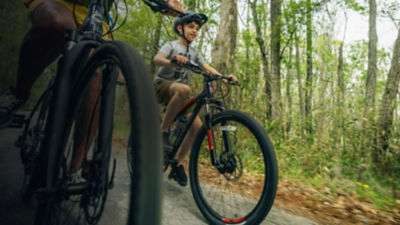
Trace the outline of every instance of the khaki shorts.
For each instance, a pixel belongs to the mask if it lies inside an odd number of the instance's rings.
[[[79,27],[82,26],[82,25],[87,14],[87,7],[77,4],[75,4],[75,16]],[[35,11],[36,7],[47,0],[23,0],[24,4],[29,8],[30,14],[31,16],[34,11]],[[74,9],[74,1],[60,0],[54,0],[52,1],[57,1],[62,3],[66,6],[71,10],[71,13]],[[107,22],[103,22],[103,29],[104,33],[108,32],[109,30],[109,26],[105,23]]]
[[[171,85],[174,82],[168,81],[157,81],[153,84],[156,92],[156,95],[159,103],[163,105],[167,105],[171,98],[169,95],[169,89]]]
[[[159,104],[161,104],[164,106],[168,105],[169,102],[171,98],[169,95],[169,89],[173,82],[169,81],[163,81],[159,80],[155,82],[153,84]],[[187,111],[188,113],[193,111],[194,107],[194,105],[193,105],[187,109]],[[188,100],[191,98],[189,97],[187,100]]]

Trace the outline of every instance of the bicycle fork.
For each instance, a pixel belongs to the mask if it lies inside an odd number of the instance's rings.
[[[205,99],[205,106],[206,114],[205,119],[207,131],[208,143],[210,154],[211,162],[213,166],[217,168],[220,173],[228,172],[234,170],[236,163],[231,163],[233,157],[234,158],[231,141],[229,136],[230,126],[226,126],[226,124],[223,120],[220,128],[218,129],[222,131],[223,146],[220,148],[221,153],[218,158],[215,146],[215,138],[214,133],[219,131],[214,130],[212,125],[213,115],[213,110],[210,106],[210,102],[215,103],[219,109],[223,109],[223,105],[222,102],[216,101],[213,98],[213,89],[211,83],[207,83],[207,92],[208,98]],[[234,166],[232,169],[232,164]]]

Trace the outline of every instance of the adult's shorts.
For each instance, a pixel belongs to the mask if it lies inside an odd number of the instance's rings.
[[[78,27],[82,26],[83,22],[86,17],[88,9],[87,6],[85,6],[78,4],[74,4],[73,0],[68,1],[66,0],[54,0],[52,1],[57,1],[62,3],[66,6],[72,11],[75,10],[75,14],[76,22],[78,23]],[[36,7],[48,0],[23,0],[23,1],[25,5],[29,10],[31,15],[34,11],[35,11]],[[104,21],[103,24],[103,31],[105,31],[105,32],[109,30],[109,26]]]

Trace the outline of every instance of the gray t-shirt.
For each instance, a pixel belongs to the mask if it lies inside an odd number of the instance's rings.
[[[166,55],[167,59],[171,59],[175,54],[184,56],[189,59],[193,61],[199,65],[204,65],[204,59],[196,49],[192,47],[189,47],[189,55],[186,54],[187,48],[179,43],[179,39],[175,41],[169,42],[162,46],[158,53],[162,53]],[[166,81],[170,81],[182,83],[189,84],[189,80],[192,72],[188,69],[175,67],[161,67],[155,77],[154,82],[161,80]]]

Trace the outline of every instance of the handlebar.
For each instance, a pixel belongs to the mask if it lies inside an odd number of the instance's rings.
[[[220,80],[224,79],[228,81],[230,83],[228,84],[235,85],[240,86],[240,85],[237,81],[233,81],[231,77],[226,76],[218,74],[214,74],[205,72],[199,65],[191,60],[188,60],[186,64],[183,65],[183,67],[192,71],[199,74],[202,74],[207,80],[212,81]],[[177,61],[175,57],[174,56],[171,60],[171,63],[177,64]]]
[[[155,12],[159,12],[163,13],[165,12],[172,11],[180,15],[180,16],[184,15],[184,13],[180,11],[173,8],[169,7],[168,3],[164,0],[142,0]]]

